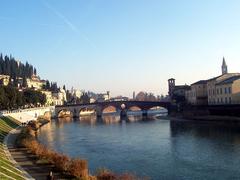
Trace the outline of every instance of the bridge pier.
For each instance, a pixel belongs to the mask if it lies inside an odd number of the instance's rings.
[[[148,115],[148,111],[146,110],[142,110],[142,115],[143,117],[147,117]]]
[[[123,119],[127,117],[127,111],[126,110],[122,110],[120,113],[120,118]]]
[[[96,112],[97,118],[101,118],[103,113],[102,111],[98,111]]]

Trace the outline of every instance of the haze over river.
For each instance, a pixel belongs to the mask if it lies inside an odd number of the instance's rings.
[[[74,120],[68,119],[55,120],[40,129],[38,137],[40,141],[49,147],[72,157],[80,157],[88,160],[91,173],[95,172],[98,167],[105,167],[119,173],[128,171],[135,173],[139,176],[146,176],[152,179],[175,179],[179,180],[196,179],[240,179],[240,130],[239,126],[226,124],[203,122],[184,121],[184,122],[164,120],[159,116],[155,116],[143,120],[141,116],[129,116],[129,120],[120,120],[120,116],[106,116],[102,119],[97,119],[93,116],[89,116]]]

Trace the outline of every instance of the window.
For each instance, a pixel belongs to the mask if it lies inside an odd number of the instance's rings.
[[[231,102],[232,100],[230,96],[229,99],[229,104],[233,103]]]
[[[222,94],[222,88],[220,88],[220,94]]]
[[[221,98],[221,103],[223,103],[223,98]]]
[[[225,104],[229,103],[228,102],[228,98],[226,96],[225,98]]]
[[[229,94],[233,93],[232,92],[232,90],[230,86],[228,89]]]
[[[225,94],[227,94],[227,88],[225,86]]]
[[[219,89],[217,89],[217,94],[219,94]]]
[[[219,105],[219,98],[217,98],[217,102]]]

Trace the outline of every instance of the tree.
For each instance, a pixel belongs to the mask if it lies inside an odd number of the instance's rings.
[[[53,92],[58,92],[58,88],[57,83],[55,83],[51,82],[51,85],[50,90]]]
[[[38,106],[40,103],[40,105],[44,105],[46,102],[46,95],[40,92],[41,91],[37,91],[30,89],[26,90],[25,90],[23,94],[24,94],[25,101],[27,105],[32,106]]]
[[[35,67],[34,70],[34,75],[37,75],[37,71]]]
[[[80,99],[80,103],[85,104],[91,103],[90,102],[90,98],[87,93],[83,93]]]
[[[7,104],[8,100],[5,92],[4,86],[0,86],[0,108],[1,110],[6,109],[7,109],[7,106],[8,102]]]
[[[50,83],[47,79],[46,84],[46,90],[50,90]]]

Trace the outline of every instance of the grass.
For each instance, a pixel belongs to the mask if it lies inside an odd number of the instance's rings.
[[[1,174],[0,175],[0,179],[10,179],[23,180],[22,174],[11,162],[7,157],[4,151],[4,139],[11,130],[18,127],[20,124],[21,123],[12,118],[8,117],[1,117],[0,120],[0,170]]]

